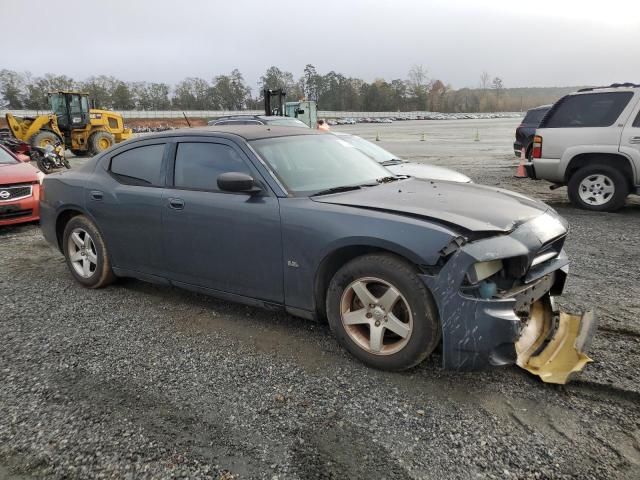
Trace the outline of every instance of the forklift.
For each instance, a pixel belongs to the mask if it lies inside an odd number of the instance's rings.
[[[306,100],[302,100],[295,102],[286,102],[286,92],[281,89],[263,89],[265,115],[270,116],[284,116],[298,119],[306,124],[311,128],[316,128],[317,122],[317,105],[315,101]]]

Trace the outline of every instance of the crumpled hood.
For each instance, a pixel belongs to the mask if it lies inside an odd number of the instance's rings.
[[[497,188],[474,184],[414,179],[408,179],[336,194],[312,197],[312,201],[408,214],[459,226],[469,231],[478,232],[492,231],[506,233],[523,223],[542,214],[549,209],[547,205],[517,193]]]
[[[39,170],[28,163],[17,163],[13,164],[0,164],[0,186],[19,183],[29,183],[36,182],[38,178],[37,174]]]

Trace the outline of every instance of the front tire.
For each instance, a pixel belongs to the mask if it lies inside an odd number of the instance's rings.
[[[61,142],[61,140],[54,132],[47,130],[42,130],[37,133],[31,137],[30,141],[31,147],[37,147],[44,148],[48,145],[54,146],[57,142]]]
[[[608,165],[592,164],[581,168],[572,174],[568,183],[568,195],[571,203],[580,208],[587,210],[613,212],[623,207],[629,192],[629,185],[623,174],[618,170]]]
[[[87,288],[101,288],[112,283],[115,279],[110,263],[110,259],[102,236],[93,222],[83,215],[73,217],[67,224],[63,234],[63,249],[67,265],[75,280]]]
[[[418,276],[414,267],[397,257],[387,254],[373,254],[356,258],[340,268],[331,281],[327,292],[326,307],[329,324],[339,343],[353,355],[366,364],[380,369],[396,371],[410,368],[420,363],[433,352],[440,340],[440,328],[435,303],[430,292]]]

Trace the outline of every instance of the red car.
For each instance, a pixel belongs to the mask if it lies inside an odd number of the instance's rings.
[[[27,156],[14,154],[0,144],[0,226],[8,225],[39,220],[39,205],[41,190],[41,184],[45,175],[30,164]]]

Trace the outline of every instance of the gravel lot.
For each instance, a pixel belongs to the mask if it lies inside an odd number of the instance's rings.
[[[635,198],[618,214],[593,214],[569,207],[564,189],[549,191],[544,183],[512,179],[516,162],[510,149],[517,120],[501,120],[421,122],[334,127],[373,139],[378,131],[383,146],[401,155],[458,169],[479,182],[506,187],[546,200],[570,221],[571,231],[566,247],[572,258],[572,273],[561,304],[569,309],[594,308],[602,323],[591,352],[594,360],[580,378],[567,386],[546,385],[515,366],[468,374],[442,371],[437,354],[410,372],[389,374],[367,368],[339,349],[326,326],[275,313],[237,305],[182,291],[125,279],[105,290],[89,291],[73,282],[60,255],[47,246],[36,224],[0,230],[0,479],[51,478],[464,478],[640,478],[640,278],[640,241],[638,237],[640,202]]]

